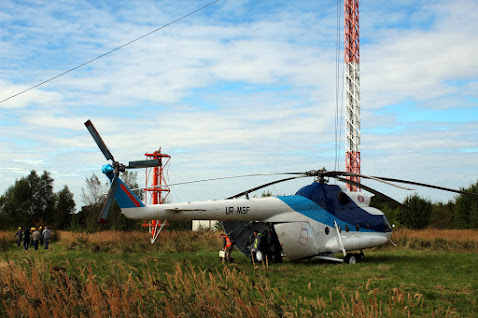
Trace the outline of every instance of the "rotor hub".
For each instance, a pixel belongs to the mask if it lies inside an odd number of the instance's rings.
[[[107,164],[102,167],[102,172],[106,175],[107,175],[110,180],[114,178],[115,174],[115,169],[109,164]]]

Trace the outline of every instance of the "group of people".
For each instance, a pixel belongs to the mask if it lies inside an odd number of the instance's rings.
[[[250,240],[251,251],[252,253],[251,257],[253,262],[263,262],[267,261],[277,263],[282,263],[282,248],[276,233],[273,229],[268,230],[261,233],[257,230],[254,230],[252,240]],[[223,249],[224,255],[223,260],[226,262],[232,262],[233,258],[231,257],[231,253],[235,242],[233,238],[223,233],[219,235],[223,241]]]
[[[48,249],[49,241],[51,237],[51,231],[46,225],[44,229],[41,226],[37,228],[34,227],[22,229],[20,226],[14,237],[17,238],[17,246],[21,246],[23,240],[23,246],[24,250],[28,250],[29,246],[33,246],[35,250],[38,250],[39,245],[45,247],[43,248]]]

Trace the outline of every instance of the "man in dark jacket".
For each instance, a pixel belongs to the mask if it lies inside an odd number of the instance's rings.
[[[24,232],[23,238],[24,242],[23,241],[24,249],[24,250],[28,250],[28,248],[30,244],[31,233],[28,227],[27,227]]]
[[[264,252],[264,243],[268,244],[267,243],[267,239],[264,240],[263,236],[262,235],[259,231],[255,230],[253,232],[252,251],[252,256],[254,261],[264,261],[265,256],[263,252]]]
[[[17,240],[17,245],[20,246],[22,241],[23,233],[22,228],[20,227],[18,227],[18,230],[13,238],[18,237]]]
[[[272,251],[271,256],[275,263],[282,263],[282,254],[281,256],[282,248],[280,242],[276,233],[274,229],[269,231],[270,243],[269,241],[270,250]]]

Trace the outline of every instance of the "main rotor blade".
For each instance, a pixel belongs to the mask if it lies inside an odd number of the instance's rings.
[[[402,183],[415,185],[432,188],[441,190],[446,191],[448,191],[461,194],[469,195],[473,196],[478,197],[478,194],[470,192],[453,189],[439,186],[422,183],[407,180],[397,179],[382,177],[375,177],[386,181]]]
[[[181,182],[169,184],[167,186],[169,187],[187,184],[197,183],[210,181],[226,179],[235,178],[249,177],[262,176],[280,175],[295,174],[299,174],[303,176],[304,177],[306,177],[303,172],[284,172],[282,173],[262,173],[256,174],[240,175],[232,176],[216,177],[196,180]],[[149,189],[160,188],[165,186],[163,185],[156,185],[158,186],[154,186],[146,187]],[[140,188],[132,188],[131,190],[135,191],[136,190],[144,190],[144,186]]]
[[[114,161],[114,157],[108,149],[106,145],[90,120],[89,120],[84,123],[84,124],[88,130],[98,146],[104,155],[107,160],[111,160]]]
[[[361,178],[374,180],[385,184],[406,190],[413,190],[415,189],[408,188],[391,183],[386,181],[380,177],[376,177],[349,172],[335,171],[326,172],[326,175],[336,178],[336,176],[343,175],[341,176],[361,177]]]
[[[118,187],[119,183],[117,180],[117,177],[115,177],[112,182],[106,198],[106,200],[102,208],[102,210],[99,218],[97,222],[101,224],[105,224],[113,201],[114,200],[116,191]]]
[[[161,160],[159,159],[155,159],[151,160],[146,160],[134,161],[130,161],[128,166],[126,168],[130,169],[145,168],[155,167],[162,166]]]
[[[348,179],[336,176],[335,178],[340,181],[356,186],[365,190],[372,193],[382,197],[395,203],[404,208],[408,209],[408,207],[390,197],[386,195],[379,191],[364,185]]]
[[[242,192],[226,199],[232,199],[237,198],[265,187],[278,183],[288,181],[294,179],[307,177],[309,176],[299,176],[295,177],[291,177],[278,180],[261,185]]]
[[[336,178],[339,176],[345,176],[362,177],[368,179],[373,179],[373,180],[387,184],[391,186],[397,187],[406,190],[415,190],[408,188],[404,187],[384,181],[378,178],[379,177],[374,177],[365,175],[357,174],[349,172],[341,171],[329,171],[320,169],[318,170],[312,170],[305,172],[299,173],[301,172],[293,172],[283,173],[286,174],[303,174],[309,176],[315,176],[320,178],[323,177],[329,177]]]
[[[171,184],[168,186],[174,186],[186,184],[197,183],[201,182],[218,180],[225,179],[235,178],[248,177],[263,176],[280,175],[295,174],[299,174],[303,175],[305,173],[288,172],[285,172],[281,173],[263,173],[253,174],[241,175],[231,176],[217,177],[202,179],[190,181],[182,182]]]

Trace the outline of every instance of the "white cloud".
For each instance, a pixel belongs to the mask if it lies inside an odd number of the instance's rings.
[[[91,118],[116,159],[123,161],[142,159],[145,152],[163,146],[163,151],[172,155],[170,176],[175,180],[266,171],[307,170],[325,166],[330,170],[334,167],[336,9],[314,1],[275,4],[236,1],[221,3],[62,77],[0,105],[1,193],[18,177],[32,169],[51,171],[59,190],[66,182],[74,192],[80,209],[80,191],[86,177],[98,172],[106,161],[84,127],[83,122]],[[362,156],[363,172],[432,183],[446,181],[448,185],[465,186],[475,179],[478,166],[472,159],[475,142],[477,114],[462,110],[476,108],[478,67],[473,55],[477,50],[475,3],[469,2],[408,1],[397,3],[388,2],[361,10],[362,34],[361,54]],[[0,97],[6,97],[119,46],[206,3],[201,1],[175,3],[153,1],[98,5],[85,2],[37,2],[31,5],[4,0],[1,5],[0,57],[5,62],[0,68]],[[226,197],[254,185],[255,181],[242,180],[224,185],[220,183],[183,192],[182,198],[189,201],[188,194],[202,199]],[[468,118],[454,118],[449,122],[432,115],[426,120],[405,121],[400,114],[384,111],[384,106],[395,105],[397,113],[406,101],[407,119],[422,109],[451,109]],[[282,194],[292,194],[302,182],[277,187]],[[470,172],[463,176],[464,163]]]

